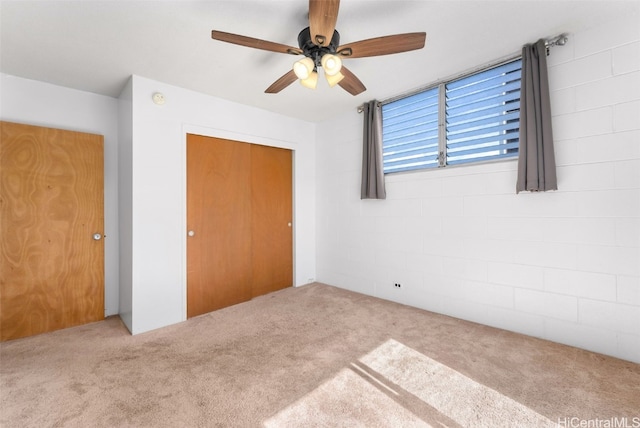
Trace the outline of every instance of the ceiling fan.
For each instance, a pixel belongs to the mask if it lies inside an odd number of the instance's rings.
[[[346,44],[340,46],[340,34],[335,30],[340,0],[309,0],[309,26],[301,31],[298,36],[298,48],[282,44],[216,30],[212,30],[212,39],[263,50],[294,55],[304,55],[304,58],[295,63],[292,70],[286,73],[265,90],[266,93],[278,93],[299,78],[302,85],[312,89],[316,87],[318,77],[317,68],[323,68],[324,74],[330,86],[340,85],[343,89],[355,96],[366,90],[362,82],[342,64],[342,59],[369,57],[399,53],[423,48],[425,44],[426,32],[420,32],[399,34],[368,39]]]

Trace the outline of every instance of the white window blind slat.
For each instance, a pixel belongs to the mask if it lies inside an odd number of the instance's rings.
[[[493,138],[497,141],[501,140],[507,137],[512,138],[508,133],[519,130],[519,125],[514,122],[510,123],[506,122],[501,122],[498,124],[492,123],[488,126],[471,128],[471,127],[465,128],[464,132],[460,132],[448,135],[447,146],[451,147],[462,144],[472,144],[476,140],[484,138]]]
[[[497,115],[492,115],[492,116],[465,122],[454,125],[447,124],[448,135],[450,139],[455,139],[459,138],[466,133],[472,132],[478,129],[491,129],[494,127],[498,127],[506,123],[514,125],[516,129],[519,125],[513,121],[518,121],[519,117],[519,111],[518,111]]]

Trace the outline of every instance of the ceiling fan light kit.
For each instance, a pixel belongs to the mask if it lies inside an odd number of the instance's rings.
[[[355,96],[366,90],[364,84],[342,64],[343,59],[367,57],[399,53],[424,48],[426,33],[410,33],[379,37],[346,44],[341,46],[339,33],[335,29],[339,7],[339,0],[309,0],[309,26],[301,31],[298,36],[298,48],[254,38],[213,30],[211,38],[221,41],[274,52],[296,55],[305,55],[303,59],[295,62],[291,70],[283,75],[264,91],[268,93],[277,93],[298,79],[303,86],[313,89],[317,86],[318,68],[322,68],[328,84],[332,87],[338,84],[345,90]]]
[[[340,72],[342,65],[342,60],[338,56],[330,54],[324,54],[321,59],[321,64],[324,70],[325,74],[331,76],[335,75]]]
[[[309,78],[309,77],[314,70],[315,65],[312,59],[308,57],[306,57],[296,62],[293,66],[293,70],[297,77],[302,80]]]
[[[324,46],[314,43],[311,39],[311,32],[309,26],[300,32],[298,36],[298,41],[299,47],[305,57],[294,64],[293,69],[301,84],[310,89],[315,89],[317,86],[317,72],[318,68],[322,68],[326,79],[330,86],[337,84],[341,79],[336,80],[331,78],[339,73],[342,66],[342,61],[339,57],[335,55],[339,42],[340,37],[338,32],[334,30],[333,35],[329,43]],[[324,41],[324,38],[319,38],[320,41]]]
[[[330,87],[332,87],[339,83],[343,80],[345,76],[342,73],[338,72],[337,73],[333,75],[329,75],[325,73],[325,77]]]
[[[315,89],[317,85],[318,79],[318,74],[316,71],[312,71],[309,76],[309,77],[305,79],[301,79],[300,82],[304,87],[311,89]]]

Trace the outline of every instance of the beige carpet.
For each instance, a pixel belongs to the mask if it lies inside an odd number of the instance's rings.
[[[0,347],[0,427],[226,427],[345,427],[562,426],[611,426],[615,423],[640,424],[640,365],[404,306],[320,284],[281,291],[149,333],[131,337],[117,316],[89,325],[4,343]]]

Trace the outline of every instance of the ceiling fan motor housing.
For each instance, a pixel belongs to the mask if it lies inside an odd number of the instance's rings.
[[[337,30],[334,30],[333,36],[328,46],[322,46],[316,45],[311,39],[310,30],[309,26],[300,32],[298,36],[298,44],[304,55],[309,58],[313,59],[316,67],[321,67],[321,58],[326,54],[335,54],[339,45],[340,36]]]

